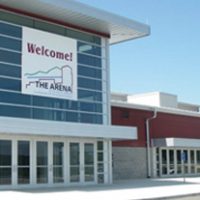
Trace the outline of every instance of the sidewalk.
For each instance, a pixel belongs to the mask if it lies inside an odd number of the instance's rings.
[[[183,178],[153,179],[141,179],[129,181],[123,181],[117,182],[112,185],[84,186],[80,187],[60,188],[30,189],[14,191],[0,191],[0,195],[2,200],[6,199],[21,200],[75,200],[128,200],[151,199],[167,199],[170,197],[200,194],[200,177],[196,178],[186,178],[186,182],[183,182]]]

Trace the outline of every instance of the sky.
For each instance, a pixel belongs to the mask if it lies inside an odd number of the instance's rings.
[[[80,2],[135,20],[146,24],[151,27],[151,32],[150,36],[118,44],[111,46],[110,51],[111,85],[111,90],[114,92],[133,94],[144,93],[158,91],[177,95],[180,102],[186,102],[196,104],[200,104],[200,18],[200,0],[79,0]]]

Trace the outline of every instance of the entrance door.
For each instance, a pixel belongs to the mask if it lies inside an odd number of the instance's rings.
[[[47,184],[48,182],[48,150],[48,142],[44,141],[37,141],[36,144],[36,183],[39,184]]]
[[[64,143],[62,142],[53,142],[53,183],[57,184],[58,183],[64,183]]]
[[[97,182],[95,180],[96,175],[95,174],[95,144],[92,142],[70,142],[69,146],[70,152],[70,170],[69,168],[70,174],[70,183],[93,183]]]
[[[10,185],[12,182],[12,141],[10,140],[0,140],[0,185]]]
[[[17,141],[17,174],[17,183],[20,184],[29,184],[30,182],[30,141]]]

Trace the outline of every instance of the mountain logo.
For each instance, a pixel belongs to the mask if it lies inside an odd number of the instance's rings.
[[[65,65],[61,67],[56,66],[46,71],[37,71],[33,73],[25,73],[24,76],[25,77],[27,81],[25,87],[28,88],[32,87],[40,89],[40,90],[43,89],[53,90],[64,91],[68,93],[72,93],[73,83],[73,72],[71,67],[67,65]]]

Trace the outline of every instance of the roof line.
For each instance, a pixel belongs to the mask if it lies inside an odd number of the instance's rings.
[[[89,29],[82,27],[69,23],[68,23],[54,19],[40,15],[33,13],[28,12],[20,9],[12,8],[11,7],[0,4],[0,9],[5,10],[11,12],[18,13],[16,14],[24,15],[29,17],[34,18],[45,21],[57,24],[74,29],[80,30],[81,31],[86,32],[97,35],[108,38],[110,38],[110,34],[97,31]]]
[[[175,109],[177,108],[161,107],[152,106],[142,105],[134,104],[130,103],[132,104],[125,102],[115,101],[111,101],[111,106],[116,107],[126,108],[130,109],[134,109],[148,111],[152,111],[156,109],[158,112],[172,114],[176,115],[180,115],[192,117],[200,117],[200,113],[198,112],[189,111],[185,110]]]

